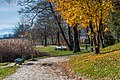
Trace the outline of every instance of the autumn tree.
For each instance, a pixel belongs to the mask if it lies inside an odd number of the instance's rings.
[[[78,0],[80,1],[76,0],[51,0],[55,3],[55,7],[58,12],[59,12],[62,17],[69,25],[73,27],[77,24],[78,24],[77,28],[85,28],[89,26],[89,33],[92,37],[92,39],[94,46],[94,50],[96,54],[99,53],[100,53],[99,48],[100,38],[99,40],[100,35],[100,31],[104,29],[101,29],[103,23],[104,25],[106,21],[106,20],[108,17],[108,12],[112,7],[111,0]],[[107,28],[106,26],[105,30]]]
[[[73,41],[74,41],[74,47],[73,47],[73,50],[74,52],[79,52],[80,51],[80,47],[79,48],[78,31],[77,31],[77,26],[78,26],[78,24],[74,25],[74,27],[73,27],[73,32],[74,32],[74,40]],[[70,50],[72,50],[72,45],[71,45],[67,42],[67,44]],[[51,3],[52,1],[50,0],[50,2],[48,3],[53,4]],[[56,21],[57,21],[57,16],[55,15],[56,18]],[[58,24],[60,23],[58,22]],[[71,26],[71,25],[68,25]],[[66,41],[67,41],[67,40]]]

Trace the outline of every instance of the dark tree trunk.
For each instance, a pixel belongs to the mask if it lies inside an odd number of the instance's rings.
[[[85,49],[87,50],[88,49],[87,42],[87,36],[88,38],[87,34],[86,36],[85,45],[86,43]]]
[[[57,15],[56,15],[51,3],[52,2],[49,2],[51,10],[53,14],[54,18],[55,18],[59,28],[63,37],[63,38],[65,41],[70,51],[72,50],[72,48],[67,39],[61,26],[61,24],[58,19]]]
[[[90,49],[92,53],[93,51],[93,43],[92,36],[90,36]]]
[[[104,38],[103,27],[102,20],[101,18],[100,23],[98,32],[99,36],[99,39],[101,43],[101,47],[104,48],[105,46],[104,42]],[[102,13],[101,16],[102,18]]]
[[[97,42],[96,49],[97,47],[97,51],[96,54],[100,53],[100,36],[99,38],[100,34],[100,31],[98,29],[97,39],[96,37]]]
[[[75,52],[79,52],[80,50],[79,42],[78,35],[77,26],[76,24],[73,28],[74,36],[74,46],[73,51]]]
[[[93,39],[91,34],[90,37],[90,48],[91,52],[95,51],[93,49]],[[91,27],[93,27],[92,26],[92,22],[90,22],[90,27]],[[91,28],[90,29],[90,30],[92,33]],[[87,31],[88,33],[88,28]]]
[[[96,36],[93,37],[93,42],[94,50],[95,54],[99,54],[100,53],[99,46],[97,43]]]
[[[99,43],[98,45],[99,41],[99,37],[98,39],[99,35],[96,36],[93,30],[92,24],[92,20],[90,23],[90,30],[92,35],[93,33],[92,37],[94,49],[95,54],[101,53],[100,52],[99,47]],[[98,34],[99,34],[99,33],[98,32]],[[96,39],[96,37],[97,37],[97,38]]]
[[[60,24],[60,22],[58,22],[59,27],[61,31],[61,33],[63,37],[63,38],[65,41],[70,51],[72,51],[72,48],[67,39],[65,36],[64,32]]]
[[[44,45],[44,41],[42,39],[41,44],[42,45]]]
[[[89,45],[90,43],[90,38],[88,34],[87,35]],[[88,28],[86,28],[86,32],[88,33]]]
[[[44,38],[45,38],[44,46],[47,46],[47,36],[45,34]]]
[[[101,10],[101,17],[99,27],[99,31],[98,32],[101,44],[101,47],[104,48],[105,47],[104,40],[104,38],[103,28],[102,19],[102,15],[103,17],[102,12],[103,12],[101,8],[100,12]],[[101,2],[103,0],[99,0],[100,5],[102,5]]]
[[[100,37],[101,47],[104,48],[105,48],[104,39],[103,31],[101,29],[100,33]]]
[[[58,30],[57,35],[57,45],[60,46],[60,35]]]
[[[51,44],[54,45],[54,40],[52,36],[51,39]]]
[[[73,51],[73,37],[71,33],[71,29],[72,28],[68,27],[68,32],[69,42],[72,48]]]
[[[45,31],[44,34],[45,32],[44,40],[45,38],[44,46],[47,46],[47,37],[46,26],[45,27]]]
[[[117,43],[119,43],[119,38],[117,36]]]
[[[86,28],[86,45],[85,48],[87,50],[88,49],[88,45],[87,44],[90,44],[90,38],[88,34],[88,28]],[[87,40],[88,39],[88,40]],[[88,41],[88,42],[87,42]]]
[[[3,58],[1,53],[0,58],[0,62],[3,62]]]

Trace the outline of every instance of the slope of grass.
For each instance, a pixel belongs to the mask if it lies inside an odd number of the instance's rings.
[[[39,47],[35,48],[37,49],[41,52],[45,52],[52,55],[53,56],[61,56],[70,55],[74,54],[72,51],[67,51],[61,50],[63,51],[59,50],[55,50],[55,47],[52,47],[48,46],[46,47]],[[90,51],[85,50],[81,50],[81,52],[75,53],[75,54],[88,53]]]
[[[120,50],[120,43],[119,43],[117,44],[116,44],[112,46],[107,47],[103,49],[101,49],[101,53],[107,53],[115,51]]]
[[[0,80],[1,80],[7,76],[13,73],[14,73],[17,68],[16,66],[9,66],[11,67],[1,68],[0,69]]]
[[[107,80],[119,80],[120,78],[120,43],[103,49],[102,48],[101,52],[105,52],[107,54],[97,54],[99,55],[91,54],[83,54],[72,57],[69,61],[68,63],[67,61],[67,65],[64,65],[72,71],[79,75],[85,76],[91,79]]]

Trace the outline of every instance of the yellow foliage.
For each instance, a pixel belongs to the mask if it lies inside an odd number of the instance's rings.
[[[89,26],[90,21],[92,21],[92,23],[95,27],[94,28],[95,33],[97,29],[98,26],[99,28],[100,22],[101,19],[104,24],[108,16],[108,12],[112,7],[111,0],[54,0],[55,6],[55,8],[61,15],[64,20],[66,20],[67,23],[71,26],[72,26],[78,23],[82,25],[78,27],[84,28],[88,26]],[[52,1],[53,1],[53,0],[49,0]]]
[[[106,27],[104,31],[105,32],[107,32],[108,31],[108,27]]]
[[[49,2],[53,2],[55,0],[48,0]]]

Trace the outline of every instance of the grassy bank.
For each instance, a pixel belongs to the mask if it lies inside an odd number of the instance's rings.
[[[9,66],[11,67],[1,68],[0,69],[0,80],[1,80],[7,76],[12,74],[13,73],[14,73],[17,68],[16,66]]]
[[[73,51],[65,51],[61,50],[63,51],[59,50],[55,50],[55,47],[52,47],[49,46],[45,47],[39,47],[35,48],[37,49],[41,52],[45,52],[52,55],[53,56],[62,56],[75,54],[88,53],[90,51],[86,50],[81,50],[81,52],[73,53]]]
[[[71,58],[69,62],[68,61],[66,66],[72,71],[81,76],[86,76],[88,78],[92,79],[107,80],[119,80],[120,78],[120,44],[116,44],[116,45],[105,48],[100,51],[103,53],[107,53],[105,54],[97,54],[99,55],[91,54],[84,54],[78,55],[74,57]]]
[[[120,43],[119,43],[117,44],[116,44],[112,46],[107,47],[103,49],[101,49],[101,53],[107,53],[115,51],[120,50]]]

